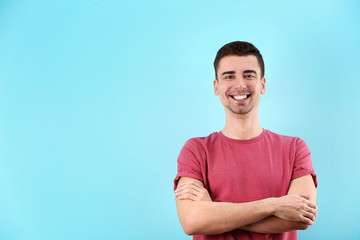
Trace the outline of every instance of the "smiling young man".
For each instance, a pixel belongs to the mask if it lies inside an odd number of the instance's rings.
[[[259,121],[258,108],[261,96],[266,90],[265,86],[266,82],[263,58],[256,47],[247,42],[236,41],[226,44],[218,51],[214,64],[216,78],[214,82],[214,92],[220,99],[225,111],[226,119],[225,126],[222,131],[213,133],[206,137],[194,138],[187,141],[181,151],[178,160],[178,172],[174,182],[175,196],[179,219],[186,234],[194,235],[193,239],[285,239],[292,240],[297,239],[297,230],[304,230],[314,223],[317,214],[316,197],[317,180],[313,168],[308,147],[302,139],[277,134],[262,128]]]

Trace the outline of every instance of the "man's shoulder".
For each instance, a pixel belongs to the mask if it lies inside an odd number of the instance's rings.
[[[267,135],[268,139],[274,142],[279,143],[285,144],[287,143],[291,144],[292,143],[296,144],[300,141],[303,141],[300,137],[294,136],[285,135],[273,132],[269,130],[265,130],[267,131]]]
[[[201,161],[205,160],[208,153],[209,149],[215,149],[212,147],[216,144],[216,140],[218,135],[217,131],[207,136],[203,137],[194,137],[187,140],[183,146],[180,152],[179,159],[178,157],[178,162],[188,162],[192,160]]]
[[[207,136],[199,137],[193,137],[187,140],[186,142],[187,144],[200,145],[208,145],[209,143],[213,143],[215,141],[219,139],[219,132],[213,132]]]

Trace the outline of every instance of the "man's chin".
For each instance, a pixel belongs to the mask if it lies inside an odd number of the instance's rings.
[[[249,114],[252,110],[253,108],[252,107],[245,109],[241,109],[232,107],[228,107],[229,110],[233,113],[239,115],[244,115]]]

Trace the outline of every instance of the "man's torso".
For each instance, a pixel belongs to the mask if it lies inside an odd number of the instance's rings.
[[[228,138],[221,133],[214,133],[206,137],[200,138],[192,138],[185,144],[180,154],[178,161],[178,174],[175,180],[175,185],[180,176],[192,177],[202,181],[209,192],[213,201],[222,202],[232,202],[237,203],[253,201],[270,197],[279,197],[287,194],[290,182],[294,178],[305,173],[304,168],[309,168],[308,172],[312,170],[310,152],[305,143],[299,138],[285,136],[273,133],[265,128],[261,135],[253,139],[247,140],[237,140]],[[194,239],[296,239],[296,231],[281,234],[267,235],[253,233],[240,230],[236,230],[231,232],[215,236],[194,236]],[[305,166],[299,166],[296,162],[298,158],[305,162]]]

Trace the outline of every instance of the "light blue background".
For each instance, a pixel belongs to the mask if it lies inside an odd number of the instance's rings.
[[[357,1],[229,1],[125,1],[107,0],[47,1],[43,0],[21,1],[1,0],[0,5],[0,240],[127,239],[190,239],[183,233],[177,218],[172,181],[176,174],[176,159],[183,144],[189,137],[202,136],[222,129],[225,120],[222,106],[213,93],[212,81],[214,76],[212,64],[217,50],[226,43],[237,39],[253,42],[262,52],[266,65],[267,93],[263,96],[260,107],[260,119],[263,127],[282,134],[302,137],[308,144],[312,152],[313,164],[319,179],[318,196],[319,214],[315,225],[299,233],[300,239],[356,239],[360,234],[359,182],[359,105],[360,5]]]

